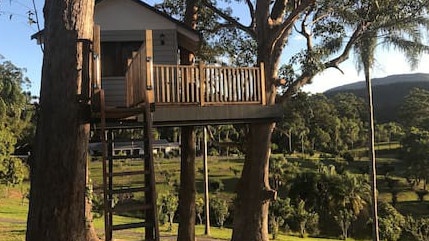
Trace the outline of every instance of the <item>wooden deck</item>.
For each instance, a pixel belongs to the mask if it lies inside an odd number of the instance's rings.
[[[140,105],[147,99],[154,108],[153,119],[155,126],[172,126],[238,123],[247,123],[258,121],[277,119],[281,118],[281,108],[277,106],[266,106],[264,67],[263,62],[257,67],[243,67],[237,68],[207,65],[201,63],[195,66],[171,65],[161,65],[153,63],[150,34],[145,34],[148,38],[138,52],[133,53],[133,58],[129,60],[125,78],[124,106],[106,106],[106,112],[107,118],[120,119],[132,117],[137,118],[140,111]]]

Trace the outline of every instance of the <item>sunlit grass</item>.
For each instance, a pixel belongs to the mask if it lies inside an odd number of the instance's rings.
[[[26,188],[15,187],[10,189],[8,198],[3,198],[3,192],[0,192],[0,219],[14,221],[10,222],[0,221],[0,241],[24,240],[28,207],[28,200],[22,199],[21,190],[26,190]],[[420,217],[429,215],[429,196],[425,197],[426,202],[418,202],[416,194],[410,189],[402,173],[404,163],[389,156],[380,156],[378,160],[380,164],[395,165],[395,170],[390,176],[399,180],[400,190],[398,197],[398,209],[405,214],[409,213]],[[243,164],[243,160],[238,157],[233,157],[229,158],[209,157],[209,176],[212,180],[217,179],[221,180],[225,185],[225,189],[219,194],[224,198],[230,199],[233,197],[236,183],[240,176],[240,172],[236,173],[232,170],[237,170],[241,171]],[[174,189],[173,185],[166,184],[165,176],[161,174],[162,170],[172,174],[172,179],[178,181],[180,172],[180,162],[179,158],[173,158],[171,159],[156,159],[155,164],[157,191],[159,195],[166,193]],[[299,161],[301,164],[301,169],[309,170],[317,166],[318,163],[346,163],[339,158],[327,158],[322,161],[317,159],[308,160],[298,155],[287,157],[289,161]],[[92,180],[99,193],[101,191],[102,177],[102,166],[100,161],[91,162],[90,170]],[[144,228],[114,232],[114,238],[122,240],[136,240],[144,236]],[[114,169],[118,171],[141,170],[143,163],[126,160],[119,163],[115,164]],[[300,238],[294,235],[290,235],[280,234],[276,240],[285,241],[333,241],[338,239],[308,238]],[[221,229],[216,227],[212,227],[210,236],[217,239],[230,240],[232,232],[232,230],[227,228]],[[202,161],[201,157],[197,157],[196,163],[196,177],[197,189],[200,196],[203,191]],[[384,176],[379,174],[378,179],[380,183],[379,188],[381,200],[391,202],[391,195],[384,181]],[[367,163],[362,158],[362,161],[354,161],[345,166],[349,170],[358,173],[360,167],[366,167]],[[94,219],[94,224],[98,234],[102,237],[104,236],[104,217]],[[129,185],[142,181],[141,176],[135,176],[117,180],[120,184]],[[119,216],[114,216],[114,223],[119,224],[139,221],[139,219]],[[167,231],[167,226],[161,226],[160,228],[162,237],[175,236],[177,233],[177,224],[174,224],[172,233]],[[199,237],[204,237],[204,226],[196,225],[196,235]],[[380,149],[386,149],[388,144],[380,145]],[[28,182],[23,186],[28,188]],[[141,198],[138,195],[134,198]],[[347,239],[353,241],[355,239]],[[392,148],[393,144],[389,147]]]

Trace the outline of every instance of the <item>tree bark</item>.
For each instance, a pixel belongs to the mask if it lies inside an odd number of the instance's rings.
[[[179,201],[178,209],[179,217],[179,224],[177,240],[180,241],[195,241],[195,235],[196,203],[195,199],[196,195],[195,178],[196,139],[194,126],[190,126],[188,127],[182,127],[181,138],[182,143],[181,152],[181,165],[180,178]],[[192,29],[196,29],[197,11],[197,5],[196,7],[197,0],[186,0],[186,7],[184,19],[184,23]],[[194,53],[184,49],[180,49],[180,60],[182,65],[192,65],[194,62]]]
[[[196,153],[195,136],[194,126],[182,127],[181,136],[182,136],[181,151],[181,165],[180,180],[179,199],[178,212],[179,216],[178,241],[195,241],[195,223],[196,213],[195,198],[196,194],[195,177],[195,157]]]
[[[234,215],[234,228],[232,237],[232,241],[269,241],[268,230],[268,214],[269,200],[275,199],[276,192],[270,188],[269,184],[268,173],[271,139],[272,131],[274,127],[274,123],[254,123],[250,125],[248,136],[247,150],[246,157],[241,177],[237,186],[237,197]]]
[[[94,1],[78,0],[46,0],[44,10],[45,25],[44,32],[45,49],[43,62],[39,117],[37,125],[34,160],[31,164],[31,179],[30,202],[26,237],[27,241],[55,240],[60,241],[73,241],[98,240],[87,221],[86,212],[86,167],[89,133],[89,127],[86,100],[81,98],[80,93],[84,93],[86,89],[81,89],[82,78],[86,75],[84,65],[85,54],[83,46],[85,42],[92,41]]]

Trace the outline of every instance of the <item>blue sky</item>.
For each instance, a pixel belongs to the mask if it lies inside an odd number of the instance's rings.
[[[0,0],[0,55],[3,56],[4,60],[9,60],[18,67],[27,69],[26,75],[31,79],[31,91],[33,95],[39,95],[42,59],[43,55],[41,50],[34,40],[30,40],[31,35],[38,31],[36,25],[31,25],[28,23],[27,12],[32,9],[32,0]],[[36,0],[36,4],[40,15],[42,15],[43,0]]]
[[[30,40],[30,36],[37,31],[37,26],[28,24],[27,12],[32,9],[32,0],[0,0],[0,53],[5,59],[13,62],[16,66],[27,69],[26,74],[32,82],[30,89],[33,95],[39,95],[42,60],[42,52],[35,40]],[[376,57],[376,64],[373,73],[373,77],[382,77],[394,74],[401,74],[414,72],[429,73],[429,55],[423,55],[419,67],[412,72],[405,59],[400,53],[387,49],[380,48],[377,52]],[[344,75],[337,70],[332,69],[327,70],[315,77],[312,84],[304,87],[304,90],[314,93],[321,92],[336,86],[363,80],[362,72],[358,74],[352,57],[348,61],[340,66],[345,73]],[[41,22],[43,22],[43,0],[35,0]],[[153,5],[158,0],[148,0],[147,3]],[[245,14],[238,12],[239,15]]]

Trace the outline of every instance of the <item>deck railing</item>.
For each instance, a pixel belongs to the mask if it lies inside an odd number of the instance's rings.
[[[152,60],[151,58],[147,56],[146,50],[144,45],[137,51],[133,53],[133,58],[128,60],[128,66],[125,77],[126,83],[126,106],[134,106],[146,101],[147,95],[151,96],[152,94],[148,92],[153,92],[152,85],[153,77],[151,76]]]
[[[227,67],[211,66],[200,64],[198,66],[166,65],[153,64],[150,58],[147,57],[143,46],[139,51],[133,54],[133,58],[129,62],[126,74],[126,80],[127,106],[133,106],[143,102],[148,94],[154,95],[154,103],[162,105],[183,105],[187,104],[202,105],[254,104],[266,105],[265,89],[264,66],[262,62],[259,67],[243,67],[237,68]]]
[[[200,64],[196,66],[168,65],[153,65],[153,70],[155,103],[160,104],[183,104],[187,103],[191,104],[208,105],[237,104],[265,104],[265,82],[263,72],[263,64],[259,67],[246,67],[234,68],[230,67],[208,66]]]

